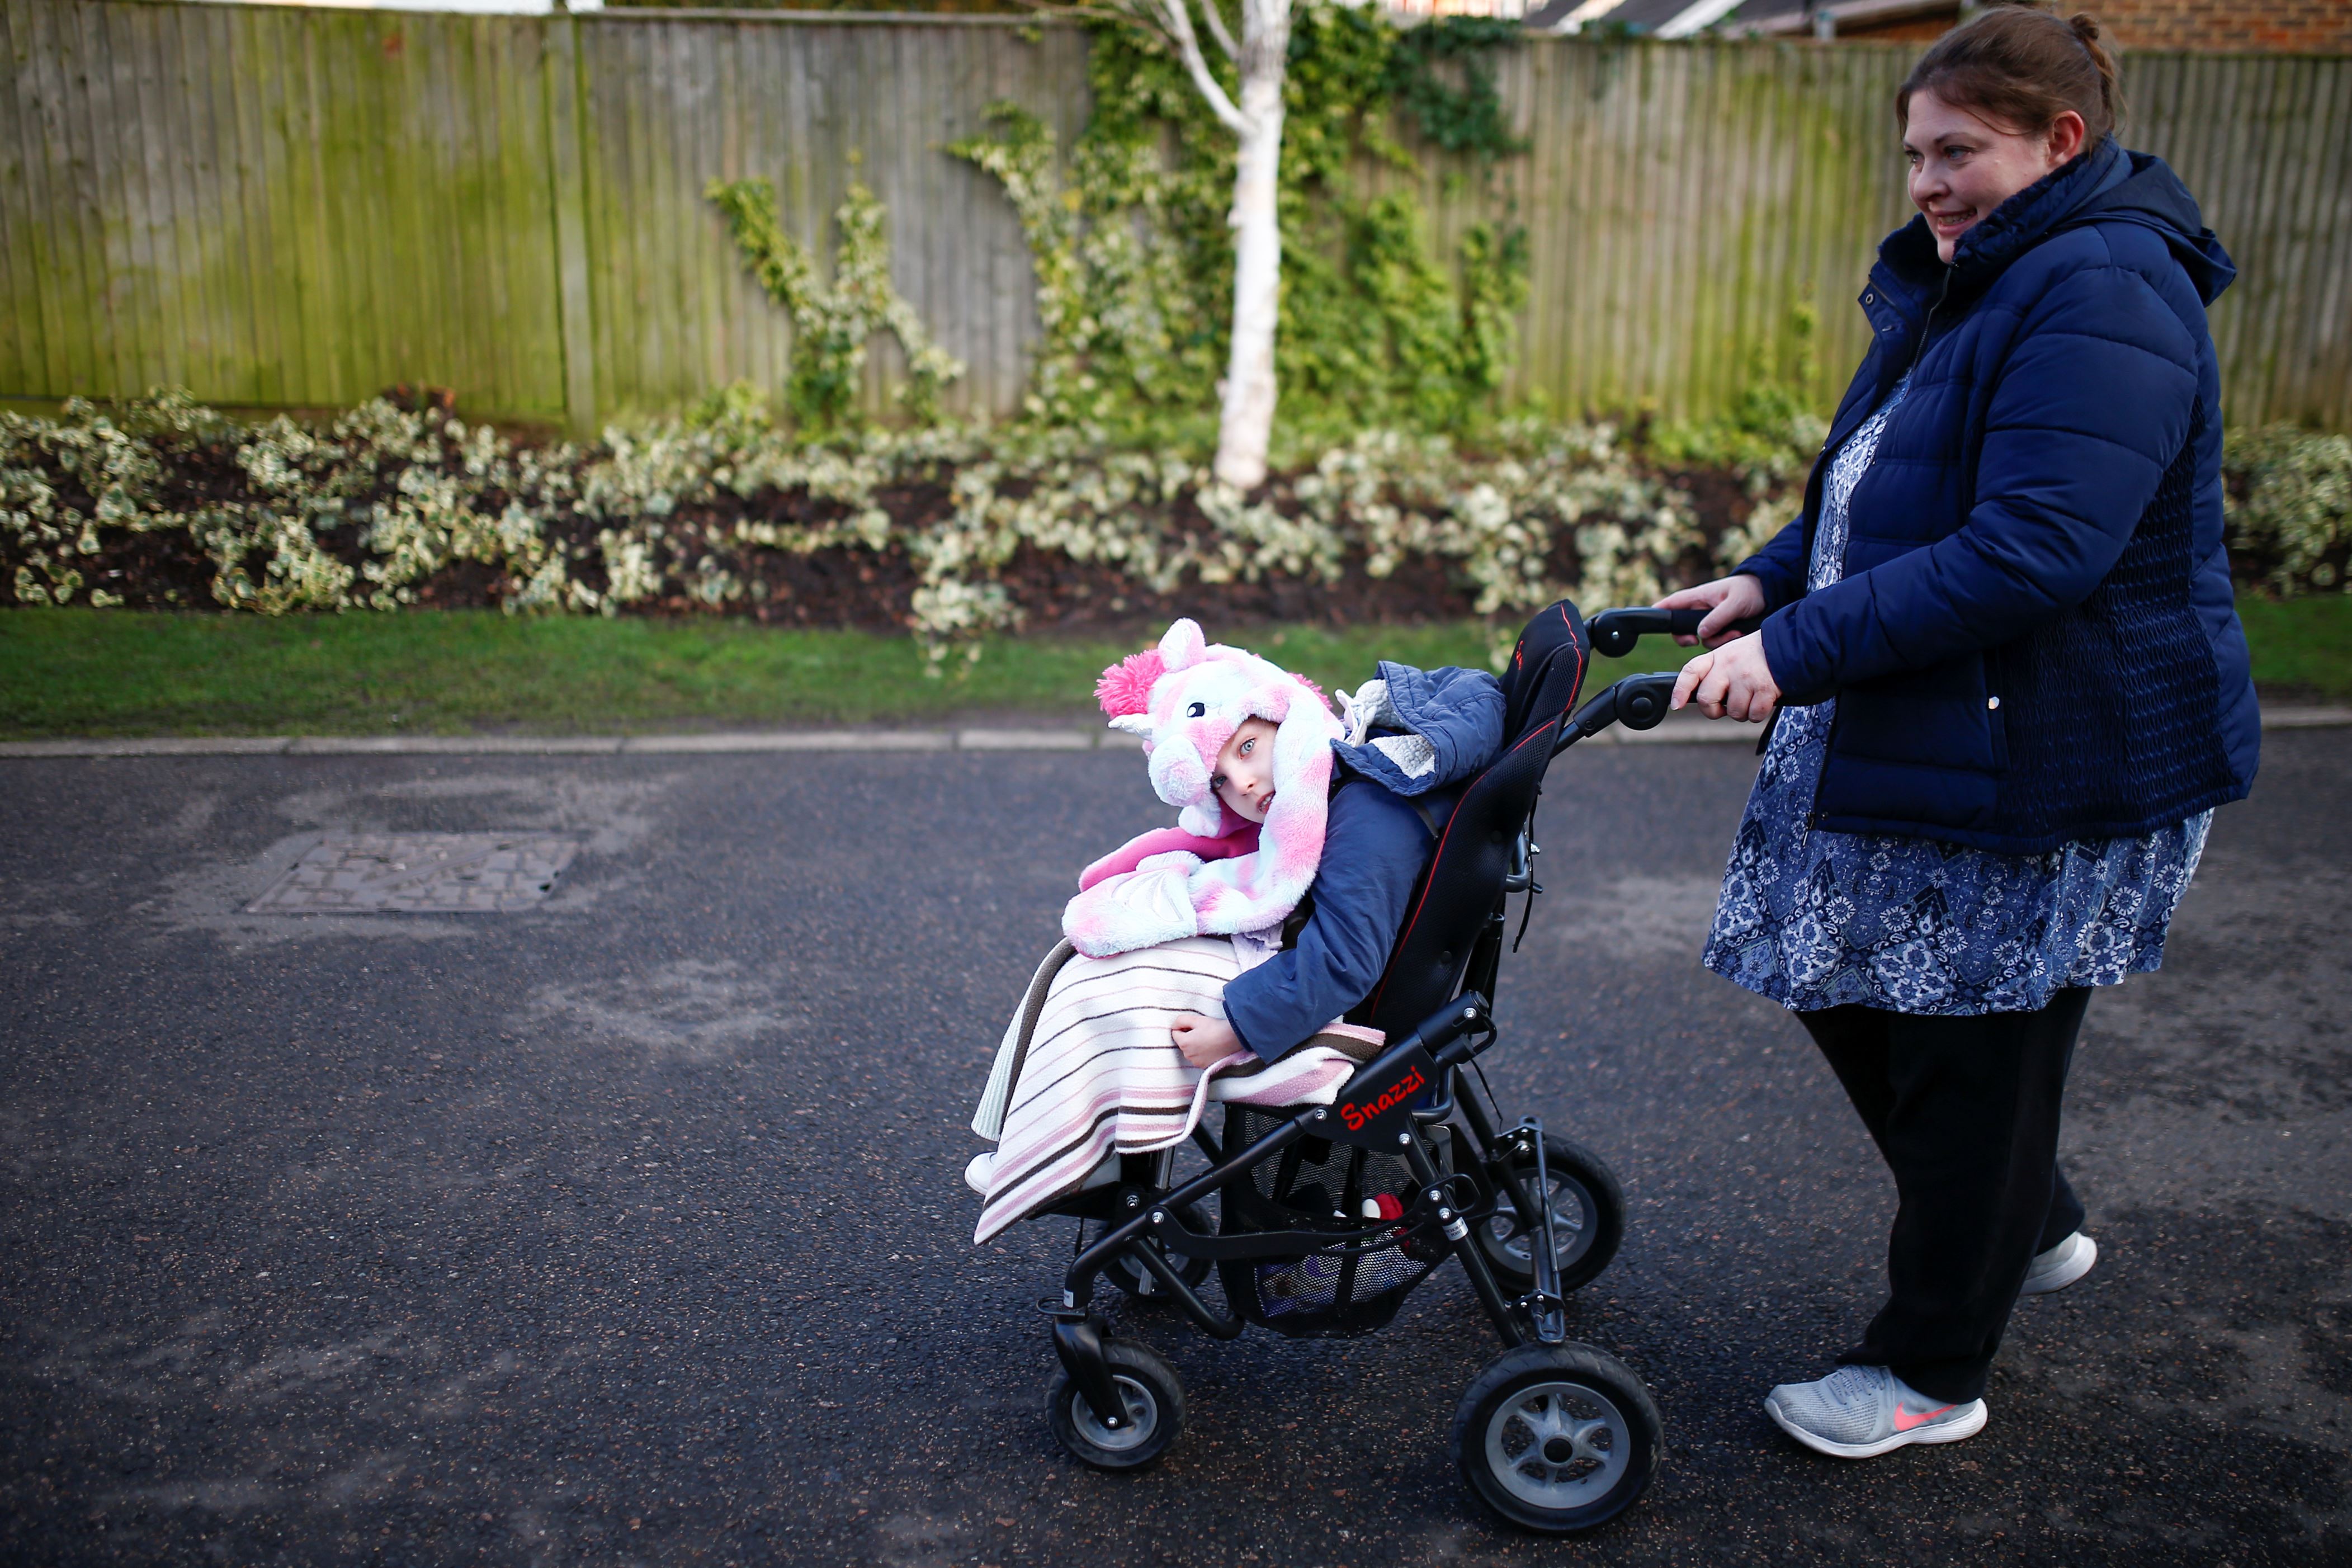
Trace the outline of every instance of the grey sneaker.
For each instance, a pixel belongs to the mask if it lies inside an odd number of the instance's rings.
[[[2020,1290],[2021,1296],[2054,1292],[2076,1282],[2088,1273],[2097,1259],[2097,1247],[2093,1238],[2078,1231],[2033,1258]]]
[[[1839,1458],[1871,1458],[1907,1445],[1955,1442],[1978,1434],[1987,1423],[1987,1407],[1982,1398],[1961,1405],[1937,1401],[1912,1389],[1885,1366],[1846,1365],[1815,1383],[1777,1385],[1765,1399],[1766,1414],[1789,1435],[1814,1450]]]

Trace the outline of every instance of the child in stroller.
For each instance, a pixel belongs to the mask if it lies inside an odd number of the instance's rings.
[[[974,1129],[1005,1143],[975,1163],[984,1237],[1033,1214],[1078,1217],[1083,1244],[1048,1311],[1063,1371],[1047,1394],[1051,1427],[1074,1457],[1102,1468],[1139,1468],[1164,1452],[1181,1426],[1183,1395],[1171,1366],[1138,1341],[1110,1337],[1097,1280],[1171,1300],[1203,1332],[1230,1339],[1252,1322],[1300,1338],[1375,1331],[1440,1263],[1457,1257],[1506,1347],[1466,1393],[1454,1425],[1456,1460],[1470,1489],[1509,1521],[1547,1532],[1590,1530],[1627,1508],[1654,1475],[1662,1445],[1658,1415],[1640,1380],[1612,1356],[1566,1342],[1563,1296],[1605,1268],[1622,1232],[1622,1200],[1604,1163],[1530,1118],[1506,1129],[1459,1072],[1496,1037],[1488,1013],[1510,891],[1532,893],[1530,821],[1545,767],[1559,749],[1615,721],[1645,729],[1662,718],[1672,678],[1633,678],[1570,716],[1593,643],[1623,653],[1641,632],[1680,629],[1668,611],[1612,611],[1588,628],[1565,601],[1530,622],[1501,679],[1382,666],[1383,681],[1357,693],[1345,731],[1310,686],[1237,650],[1206,648],[1189,621],[1103,682],[1114,725],[1147,736],[1154,787],[1184,809],[1178,832],[1147,836],[1093,868],[1064,918],[1066,941],[1041,968],[1001,1050]],[[1055,1014],[1055,978],[1081,954],[1126,967],[1087,972],[1091,991]],[[1078,1024],[1135,1013],[1074,1058],[1051,1055]],[[1020,1152],[1005,1112],[1064,1095]],[[1175,1155],[1189,1142],[1210,1169],[1179,1182]],[[1213,1267],[1221,1276],[1225,1311],[1199,1295]],[[1126,1005],[1177,971],[1176,994]],[[1265,948],[1255,964],[1210,954]],[[1213,1099],[1224,1102],[1218,1132],[1205,1120]],[[1328,790],[1336,754],[1345,787]]]
[[[1193,622],[1179,621],[1156,648],[1105,673],[1101,693],[1116,721],[1150,726],[1150,774],[1160,794],[1213,837],[1180,830],[1150,832],[1086,869],[1064,922],[1070,941],[1042,971],[1015,1024],[1038,1012],[1025,1041],[1009,1029],[976,1131],[1001,1144],[970,1173],[985,1198],[977,1240],[1117,1170],[1115,1154],[1153,1154],[1185,1141],[1211,1100],[1271,1105],[1327,1102],[1381,1037],[1339,1022],[1375,988],[1414,889],[1465,780],[1500,749],[1504,703],[1497,681],[1480,671],[1416,671],[1390,664],[1357,695],[1346,735],[1312,686],[1242,650],[1207,646]]]

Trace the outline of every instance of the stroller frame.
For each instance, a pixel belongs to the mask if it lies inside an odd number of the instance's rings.
[[[1041,1301],[1066,1379],[1048,1400],[1057,1434],[1080,1459],[1108,1469],[1148,1464],[1173,1436],[1135,1432],[1139,1420],[1181,1423],[1181,1394],[1171,1368],[1138,1342],[1112,1340],[1097,1284],[1110,1271],[1173,1303],[1200,1331],[1221,1341],[1239,1336],[1247,1315],[1210,1306],[1171,1257],[1206,1265],[1319,1255],[1347,1259],[1414,1240],[1457,1258],[1505,1350],[1465,1395],[1455,1426],[1455,1452],[1470,1487],[1507,1520],[1549,1534],[1584,1531],[1617,1515],[1644,1490],[1664,1450],[1660,1419],[1640,1380],[1612,1356],[1569,1342],[1543,1122],[1531,1115],[1507,1128],[1465,1086],[1461,1072],[1498,1039],[1490,1014],[1512,892],[1536,896],[1532,825],[1543,772],[1562,751],[1613,725],[1648,731],[1664,719],[1674,675],[1629,676],[1575,709],[1591,651],[1621,656],[1643,634],[1695,631],[1701,611],[1607,610],[1586,624],[1565,600],[1531,621],[1506,677],[1507,750],[1464,792],[1418,892],[1402,937],[1363,1015],[1393,1040],[1347,1080],[1330,1105],[1302,1107],[1241,1148],[1229,1114],[1223,1142],[1199,1125],[1191,1137],[1209,1168],[1170,1188],[1173,1152],[1123,1158],[1120,1182],[1071,1194],[1045,1212],[1103,1222],[1105,1232],[1072,1258],[1058,1298]],[[1250,1179],[1258,1168],[1307,1138],[1401,1156],[1415,1181],[1402,1215],[1358,1224],[1337,1213],[1328,1226],[1211,1235],[1186,1223],[1190,1205]],[[1557,1497],[1498,1468],[1511,1458],[1467,1429],[1516,1419],[1560,1460],[1601,1461],[1615,1481],[1601,1493],[1570,1489]],[[1530,1243],[1532,1289],[1507,1290],[1481,1243],[1480,1229],[1500,1216]],[[1615,1449],[1590,1447],[1600,1423],[1561,1416],[1569,1387],[1593,1393],[1619,1424]],[[1481,843],[1454,847],[1454,828],[1466,826]],[[1479,791],[1508,767],[1514,771],[1486,801]],[[1417,1022],[1401,1039],[1393,1033],[1407,1006]],[[1463,914],[1476,913],[1475,935],[1463,942]]]

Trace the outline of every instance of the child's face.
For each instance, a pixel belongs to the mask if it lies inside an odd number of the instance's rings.
[[[1237,814],[1252,823],[1263,823],[1276,796],[1273,782],[1276,726],[1265,719],[1251,718],[1238,726],[1218,756],[1211,784],[1221,799]]]

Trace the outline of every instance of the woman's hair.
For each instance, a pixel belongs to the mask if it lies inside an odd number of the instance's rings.
[[[2113,132],[2125,109],[2117,66],[2099,39],[2098,22],[2086,13],[2066,20],[2025,4],[2000,5],[1944,36],[1926,51],[1896,92],[1895,105],[1898,124],[1907,129],[1909,101],[1914,92],[1926,91],[2016,134],[2037,135],[2048,130],[2060,114],[2070,110],[2081,116],[2086,130],[2083,152],[2093,151]]]

